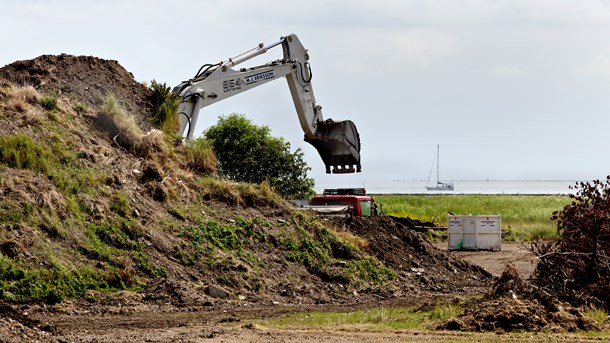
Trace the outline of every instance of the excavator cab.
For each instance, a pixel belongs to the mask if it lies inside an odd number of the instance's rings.
[[[361,172],[360,155],[360,139],[355,125],[351,120],[339,121],[335,121],[328,119],[323,122],[318,123],[315,138],[305,138],[305,140],[316,148],[326,167],[326,173],[334,173],[339,174]]]

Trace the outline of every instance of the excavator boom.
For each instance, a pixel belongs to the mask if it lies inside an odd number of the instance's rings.
[[[293,100],[299,121],[304,133],[304,140],[314,146],[325,164],[327,173],[352,173],[361,171],[360,156],[360,138],[355,125],[351,120],[339,121],[323,118],[321,106],[316,103],[311,82],[312,75],[309,63],[309,55],[295,34],[291,34],[268,46],[261,43],[255,48],[220,63],[204,65],[192,79],[183,82],[173,90],[180,94],[180,110],[181,136],[186,132],[186,139],[192,139],[199,112],[201,108],[282,77],[286,78]],[[270,49],[280,45],[283,49],[283,59],[248,68],[232,69],[237,65],[266,52]]]

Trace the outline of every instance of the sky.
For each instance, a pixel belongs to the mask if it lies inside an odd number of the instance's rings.
[[[304,1],[282,0],[201,0],[197,1],[123,0],[90,1],[84,0],[0,0],[0,66],[46,54],[88,55],[117,61],[143,83],[155,80],[173,86],[192,77],[202,64],[220,62],[264,43],[269,45],[294,32],[309,51],[314,93],[325,118],[353,120],[360,132],[362,173],[328,176],[316,150],[303,141],[303,136],[286,82],[279,79],[201,110],[196,135],[217,121],[219,115],[242,113],[256,124],[270,127],[272,135],[284,137],[294,149],[300,148],[317,184],[341,185],[428,179],[438,143],[440,147],[440,173],[443,180],[581,180],[605,178],[610,171],[610,0],[312,0]],[[250,67],[283,57],[280,47],[239,66]]]

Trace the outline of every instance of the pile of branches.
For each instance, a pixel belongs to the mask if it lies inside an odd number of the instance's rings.
[[[538,264],[534,273],[533,286],[547,296],[577,305],[588,305],[610,310],[610,244],[610,175],[604,181],[596,180],[589,182],[579,182],[570,188],[577,190],[575,194],[570,195],[572,202],[561,210],[554,212],[551,219],[556,220],[560,236],[556,242],[549,244],[533,245],[533,249],[539,260]]]

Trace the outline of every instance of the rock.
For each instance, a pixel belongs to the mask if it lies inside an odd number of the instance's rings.
[[[218,286],[212,285],[208,285],[207,290],[207,294],[212,297],[215,298],[220,298],[224,299],[229,297],[230,293],[227,291],[223,289]]]

